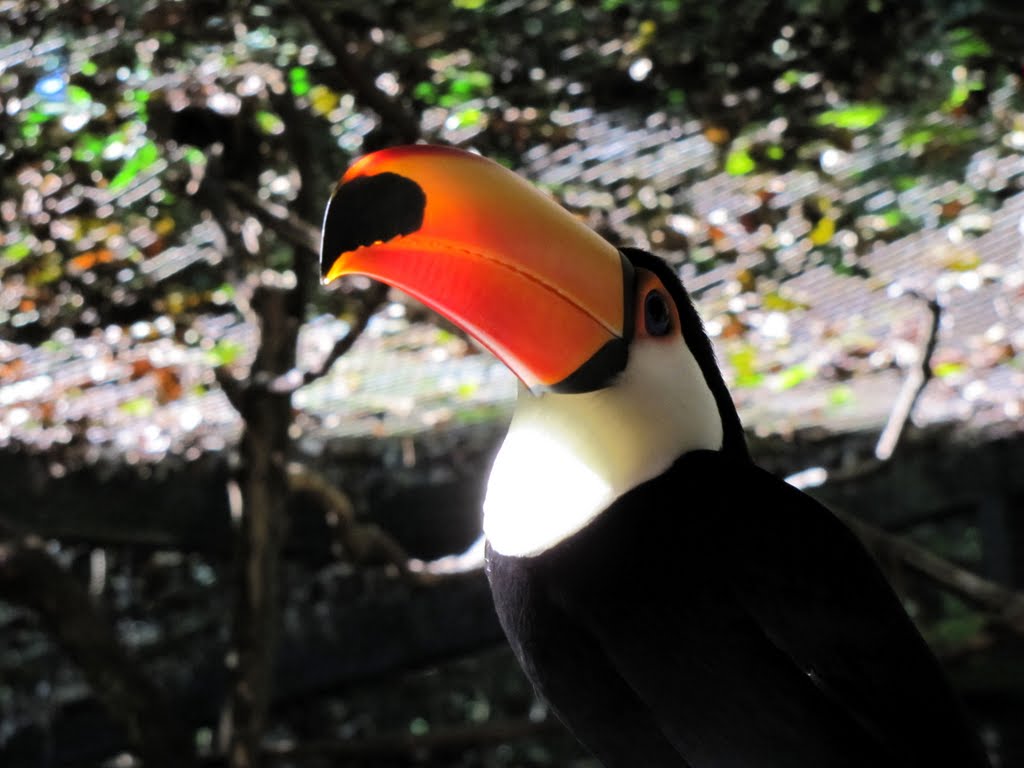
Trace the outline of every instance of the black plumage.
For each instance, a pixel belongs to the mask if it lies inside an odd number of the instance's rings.
[[[634,266],[655,272],[678,307],[682,335],[715,398],[724,426],[720,451],[693,451],[679,457],[666,472],[623,495],[584,529],[535,557],[510,557],[488,550],[488,572],[500,620],[527,675],[577,737],[609,767],[756,768],[810,766],[897,768],[979,768],[990,763],[940,666],[875,563],[850,530],[817,501],[756,466],[749,456],[740,422],[699,317],[677,275],[663,260],[637,249],[621,249]]]
[[[851,532],[815,500],[750,463],[719,452],[699,451],[683,455],[667,472],[624,495],[583,531],[536,557],[507,557],[489,551],[488,570],[500,620],[527,674],[572,731],[608,768],[829,766],[918,768],[988,766],[985,754],[939,666],[870,556]]]

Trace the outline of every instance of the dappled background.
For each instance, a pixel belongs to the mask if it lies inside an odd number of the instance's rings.
[[[1017,2],[745,0],[735,3],[510,0],[185,2],[0,0],[0,759],[4,765],[209,765],[594,766],[536,699],[505,648],[475,559],[422,563],[467,549],[478,535],[481,482],[516,395],[512,376],[460,333],[406,298],[357,280],[322,290],[317,281],[318,225],[332,186],[353,157],[388,145],[426,140],[476,149],[536,182],[612,242],[648,248],[675,263],[699,304],[760,463],[809,487],[850,520],[873,548],[964,695],[999,766],[1024,765],[1024,319],[1024,13]]]

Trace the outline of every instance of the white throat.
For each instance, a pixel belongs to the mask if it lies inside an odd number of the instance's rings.
[[[536,397],[522,388],[509,431],[492,467],[484,503],[483,530],[492,548],[508,557],[537,555],[584,528],[621,495],[662,473],[681,455],[694,449],[720,449],[723,439],[723,427],[715,398],[682,336],[675,340],[636,339],[631,347],[628,366],[608,388],[581,394],[546,393]]]

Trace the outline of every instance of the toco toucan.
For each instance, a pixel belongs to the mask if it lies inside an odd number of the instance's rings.
[[[753,464],[740,423],[697,312],[673,268],[644,250],[614,247],[532,185],[494,162],[450,147],[411,146],[378,151],[353,163],[326,206],[320,262],[325,283],[352,272],[367,275],[406,291],[467,331],[508,366],[521,382],[515,413],[489,478],[483,511],[488,573],[500,621],[526,674],[569,729],[609,768],[938,768],[973,768],[989,765],[984,751],[935,659],[870,556],[850,531],[819,503]]]

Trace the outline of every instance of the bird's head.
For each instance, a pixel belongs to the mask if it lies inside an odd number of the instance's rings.
[[[502,166],[476,155],[450,148],[420,145],[378,151],[350,166],[328,203],[323,226],[321,269],[325,283],[354,272],[370,276],[407,292],[464,329],[503,361],[524,384],[509,435],[492,471],[485,510],[485,528],[493,545],[509,554],[533,554],[574,531],[620,495],[661,472],[687,450],[712,449],[747,456],[742,429],[697,312],[674,270],[666,262],[639,249],[615,248],[545,194]],[[559,531],[527,535],[499,532],[498,528],[524,529],[511,519],[529,507],[576,507]]]

